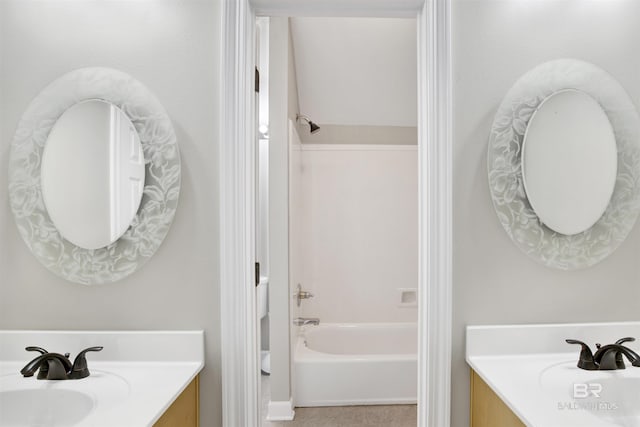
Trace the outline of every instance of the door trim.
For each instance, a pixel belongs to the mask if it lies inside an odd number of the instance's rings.
[[[418,425],[422,427],[446,427],[450,425],[452,298],[452,128],[450,0],[371,0],[365,3],[360,0],[310,0],[293,2],[289,0],[254,0],[255,9],[262,15],[293,16],[360,16],[413,17],[417,19],[418,41],[418,118],[419,198],[419,266]],[[254,207],[255,184],[254,179],[255,139],[253,97],[255,13],[250,0],[224,0],[222,10],[221,124],[219,169],[220,187],[220,292],[223,427],[252,427],[260,425],[259,375],[255,301],[253,281],[255,220]]]

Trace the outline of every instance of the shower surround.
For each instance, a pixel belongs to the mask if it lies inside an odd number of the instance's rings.
[[[322,323],[416,322],[417,318],[417,306],[401,305],[401,289],[416,289],[418,281],[418,204],[417,146],[403,145],[360,145],[302,144],[293,146],[291,161],[290,223],[291,231],[291,286],[301,284],[302,288],[313,293],[313,298],[303,301],[297,314],[304,317],[319,317]]]

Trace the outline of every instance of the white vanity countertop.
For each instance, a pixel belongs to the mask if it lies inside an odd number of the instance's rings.
[[[620,338],[629,336],[640,338],[640,322],[619,323],[565,324],[494,326],[467,326],[466,359],[468,364],[528,427],[607,427],[625,425],[640,425],[640,399],[638,392],[640,385],[640,368],[635,368],[625,359],[626,369],[611,371],[588,371],[576,368],[581,346],[566,344],[565,339],[570,338],[584,341],[595,352],[595,343],[610,344]],[[623,344],[638,353],[638,342]]]
[[[92,402],[90,412],[74,425],[98,427],[140,427],[153,425],[203,368],[204,364],[204,331],[0,331],[0,400],[3,392],[19,390],[58,390],[84,393]],[[48,381],[22,377],[19,371],[29,361],[36,357],[37,353],[24,351],[25,346],[40,346],[51,352],[63,353],[70,352],[72,363],[76,354],[83,349],[92,346],[104,346],[102,352],[90,352],[86,354],[90,376],[79,380]],[[3,416],[0,416],[0,426],[4,426]]]

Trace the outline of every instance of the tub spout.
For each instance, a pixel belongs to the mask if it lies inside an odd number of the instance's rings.
[[[293,319],[293,324],[297,326],[312,325],[319,325],[320,322],[319,318],[306,318],[298,317]]]

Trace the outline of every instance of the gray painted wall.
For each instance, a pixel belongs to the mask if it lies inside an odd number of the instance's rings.
[[[453,330],[453,354],[452,427],[469,426],[469,371],[464,361],[464,327],[469,324],[492,324],[640,320],[640,226],[636,225],[629,237],[611,256],[598,265],[582,271],[564,272],[550,269],[538,264],[519,251],[503,230],[493,210],[487,182],[486,153],[489,133],[494,114],[505,93],[521,75],[539,63],[562,57],[572,57],[589,61],[610,72],[625,87],[636,106],[640,106],[640,56],[637,49],[640,36],[640,2],[625,0],[601,2],[580,0],[535,2],[494,0],[456,0],[453,6],[454,177]]]
[[[26,248],[16,230],[8,204],[6,173],[0,173],[0,328],[111,329],[205,329],[206,339],[206,367],[201,381],[202,426],[219,426],[221,400],[219,362],[218,198],[217,189],[220,12],[218,2],[192,0],[140,2],[2,0],[0,4],[0,166],[6,172],[10,141],[20,116],[32,98],[53,79],[70,70],[86,66],[106,66],[121,69],[145,83],[156,94],[170,114],[177,133],[183,161],[181,198],[174,224],[158,253],[137,273],[117,284],[87,288],[63,281],[44,269]],[[486,179],[486,151],[489,129],[496,109],[504,94],[519,76],[540,62],[560,57],[574,57],[590,61],[612,73],[626,87],[636,105],[640,105],[640,57],[637,53],[637,42],[640,38],[640,4],[630,0],[603,2],[572,1],[538,2],[455,0],[453,9],[454,89],[454,308],[452,419],[454,427],[468,426],[468,369],[464,361],[464,327],[468,324],[638,320],[640,289],[640,231],[638,226],[612,256],[593,268],[576,272],[550,270],[522,255],[505,234],[493,212]]]
[[[206,365],[201,377],[201,425],[214,427],[221,425],[221,396],[219,326],[218,210],[219,52],[221,19],[220,2],[201,0],[137,2],[131,1],[42,1],[4,0],[0,3],[0,177],[0,329],[172,329],[205,329]],[[165,241],[153,258],[136,273],[117,284],[89,287],[65,282],[45,269],[28,250],[18,233],[8,204],[7,183],[8,154],[14,130],[25,108],[41,89],[57,77],[71,70],[86,66],[107,66],[127,72],[145,84],[162,102],[173,122],[182,156],[182,189],[175,219]]]

